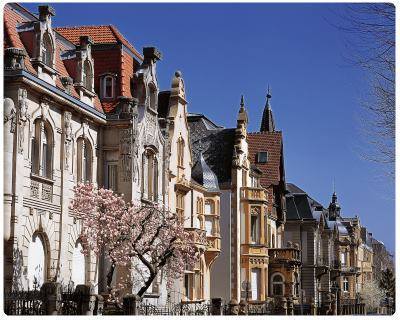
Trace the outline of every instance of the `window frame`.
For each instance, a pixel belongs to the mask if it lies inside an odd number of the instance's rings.
[[[269,158],[269,154],[268,151],[259,151],[258,153],[257,151],[256,162],[258,163],[262,163],[260,164],[267,163],[268,163]],[[259,156],[264,155],[265,155],[265,161]]]

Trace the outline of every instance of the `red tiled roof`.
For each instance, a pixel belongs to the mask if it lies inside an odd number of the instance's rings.
[[[6,5],[4,7],[4,26],[5,36],[4,38],[5,48],[10,47],[14,47],[21,48],[25,49],[27,55],[25,58],[25,64],[27,71],[35,75],[38,75],[30,60],[30,54],[29,49],[24,44],[17,30],[17,25],[20,23],[27,22],[31,21],[26,19],[10,6]],[[60,53],[64,48],[62,44],[58,41],[56,41],[56,56],[55,67],[58,73],[55,83],[57,87],[63,90],[65,89],[61,82],[61,77],[71,77],[66,68],[64,63],[61,59]],[[94,105],[97,110],[103,113],[103,110],[100,101],[96,95],[94,101]],[[71,95],[79,100],[80,97],[75,88],[71,88]]]
[[[68,40],[75,44],[79,44],[79,40],[81,35],[86,35],[91,37],[95,44],[103,44],[122,43],[132,51],[135,55],[135,56],[141,60],[143,60],[142,55],[135,49],[133,45],[129,43],[113,25],[100,25],[96,26],[86,26],[64,27],[59,27],[54,29]]]
[[[262,171],[262,175],[260,181],[263,187],[267,188],[271,185],[278,185],[281,179],[282,172],[281,163],[283,155],[282,150],[282,134],[279,130],[275,132],[262,132],[248,133],[247,137],[249,152],[249,161]],[[256,154],[263,151],[268,151],[268,160],[266,164],[256,162]]]

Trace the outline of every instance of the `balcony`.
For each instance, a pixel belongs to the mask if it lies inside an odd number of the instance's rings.
[[[318,256],[316,260],[316,266],[315,264],[316,270],[316,274],[317,278],[319,278],[323,275],[327,273],[330,268],[330,262],[328,258],[329,257],[319,256]]]
[[[221,250],[221,240],[219,236],[218,237],[214,236],[207,236],[207,242],[205,256],[206,264],[210,266],[215,260],[219,255]]]
[[[265,189],[264,188],[252,187],[242,187],[241,190],[241,200],[259,201],[263,202],[267,202],[267,193]]]
[[[291,248],[270,248],[269,250],[268,248],[269,259],[271,264],[278,264],[285,263],[293,265],[301,265],[301,252],[299,249]]]
[[[204,243],[203,239],[206,239],[206,232],[207,231],[196,228],[185,228],[185,231],[189,232],[193,237],[193,244],[204,250],[206,249],[205,243]]]

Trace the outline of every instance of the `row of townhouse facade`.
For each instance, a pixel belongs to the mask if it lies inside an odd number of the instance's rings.
[[[141,55],[112,25],[53,28],[54,10],[49,6],[39,6],[39,15],[35,16],[18,4],[9,3],[4,6],[5,55],[4,68],[5,89],[4,110],[4,281],[6,289],[28,289],[37,283],[56,282],[92,285],[99,294],[107,291],[106,275],[110,263],[102,256],[83,256],[80,238],[80,223],[69,208],[75,185],[80,182],[90,182],[124,195],[126,201],[134,200],[165,206],[177,215],[188,231],[206,236],[207,246],[199,246],[200,260],[193,270],[188,270],[169,290],[161,276],[156,279],[144,296],[164,304],[169,299],[191,301],[207,301],[214,297],[257,304],[283,297],[292,308],[308,303],[332,309],[332,292],[339,306],[356,299],[363,282],[374,277],[373,239],[357,218],[342,218],[336,195],[327,209],[308,196],[304,191],[285,180],[282,131],[276,131],[268,92],[259,132],[248,132],[249,121],[243,96],[240,102],[235,128],[225,128],[216,124],[204,115],[189,112],[184,80],[180,71],[174,73],[169,90],[160,90],[157,80],[157,63],[163,57],[155,47],[145,47]],[[118,268],[113,283],[117,283],[130,270]]]

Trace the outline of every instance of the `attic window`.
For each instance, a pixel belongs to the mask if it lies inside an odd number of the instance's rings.
[[[85,59],[84,63],[83,72],[83,76],[82,80],[84,87],[90,91],[94,90],[93,89],[92,87],[93,79],[93,75],[91,66],[89,61]]]
[[[266,151],[262,152],[258,152],[257,155],[257,163],[267,163],[268,161],[268,152]]]
[[[102,94],[103,98],[113,98],[114,96],[114,77],[110,75],[108,75],[103,78]]]

